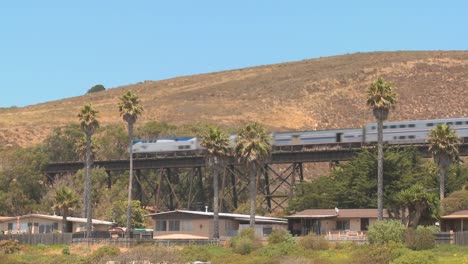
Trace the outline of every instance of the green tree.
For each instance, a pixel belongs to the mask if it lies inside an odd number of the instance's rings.
[[[383,220],[383,121],[386,120],[391,109],[393,109],[396,103],[397,95],[392,90],[392,84],[383,80],[382,78],[378,78],[377,80],[373,82],[367,91],[367,104],[373,111],[373,113],[377,121],[378,133],[378,179],[377,198],[378,216],[378,220]]]
[[[91,179],[90,172],[93,161],[92,162],[91,142],[92,136],[95,132],[99,125],[97,118],[98,111],[93,108],[91,104],[86,104],[80,111],[78,115],[81,127],[86,136],[86,148],[85,171],[85,208],[84,212],[87,219],[86,229],[88,239],[90,238],[92,233],[92,215],[91,192]]]
[[[246,164],[249,171],[249,175],[250,208],[250,226],[252,229],[255,225],[256,199],[256,179],[258,175],[263,168],[264,162],[270,157],[272,150],[271,141],[271,137],[270,135],[263,126],[257,123],[249,123],[239,132],[234,150],[235,156],[242,162]]]
[[[74,161],[78,161],[79,159],[78,153],[75,150],[75,144],[83,137],[83,133],[78,123],[72,123],[62,127],[54,128],[52,132],[43,142],[42,147],[44,151],[48,156],[50,161],[55,162]]]
[[[54,208],[58,209],[61,213],[63,218],[62,221],[62,233],[68,232],[67,231],[67,217],[69,216],[69,212],[78,206],[79,202],[78,195],[69,188],[64,186],[59,188],[58,188],[55,193],[54,200]]]
[[[461,210],[466,210],[468,207],[468,191],[464,189],[462,190],[456,191],[447,196],[446,198],[441,201],[442,207],[442,213],[443,215],[447,215]]]
[[[429,136],[429,150],[432,154],[433,158],[435,162],[438,166],[440,171],[440,182],[439,180],[440,188],[440,200],[443,200],[445,196],[445,174],[447,169],[453,160],[458,159],[458,145],[460,141],[459,137],[456,135],[456,131],[452,130],[448,125],[444,124],[438,124],[435,128],[430,131]]]
[[[127,201],[123,200],[118,200],[120,201],[113,202],[111,207],[107,211],[106,216],[106,220],[115,222],[118,226],[122,226],[126,225],[127,221],[127,217],[126,213],[127,209]],[[131,220],[131,226],[137,228],[141,228],[145,227],[145,222],[144,222],[146,211],[141,208],[140,201],[136,200],[132,200],[131,207],[132,205],[132,214],[130,218]]]
[[[96,85],[90,88],[87,92],[87,94],[93,93],[106,90],[104,86],[100,84],[99,84],[97,85]]]
[[[132,196],[133,169],[133,157],[132,144],[134,128],[134,125],[138,118],[141,114],[143,110],[138,97],[131,91],[128,91],[120,97],[120,101],[118,107],[120,114],[125,122],[127,122],[129,141],[129,156],[130,160],[129,177],[128,199],[127,218],[127,237],[131,236],[130,235],[131,223],[131,212],[132,208],[131,204]]]
[[[214,228],[213,237],[218,240],[219,236],[219,176],[220,176],[225,163],[224,160],[229,154],[229,147],[230,141],[229,136],[225,133],[218,127],[210,126],[201,136],[201,144],[205,149],[207,154],[206,159],[207,167],[211,168],[213,175],[213,190],[214,194],[213,205],[213,212]]]
[[[407,226],[411,226],[415,229],[419,224],[420,220],[426,210],[433,208],[438,208],[438,201],[436,196],[432,193],[427,191],[423,185],[419,184],[415,184],[409,188],[401,191],[397,196],[397,199],[404,209],[407,209],[408,213],[408,219],[402,219],[404,224]]]

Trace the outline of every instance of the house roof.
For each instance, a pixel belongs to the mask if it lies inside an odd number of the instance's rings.
[[[453,219],[468,218],[468,210],[460,210],[462,211],[458,211],[451,214],[440,217],[443,219]]]
[[[302,211],[290,216],[285,217],[289,219],[300,218],[377,218],[377,209],[339,209],[337,214],[336,209],[309,209]],[[384,218],[388,218],[388,212],[384,209]]]
[[[195,215],[203,216],[208,217],[213,217],[213,212],[192,211],[186,210],[176,210],[175,211],[171,211],[149,214],[146,216],[154,216],[170,214],[179,213]],[[260,216],[255,216],[255,222],[271,223],[286,224],[288,219],[272,217]],[[250,215],[240,214],[223,213],[219,213],[219,217],[222,218],[231,218],[240,221],[249,221],[250,219]]]
[[[15,220],[20,219],[25,219],[34,217],[39,218],[52,220],[61,221],[63,217],[61,216],[52,215],[36,214],[27,214],[29,215],[25,215],[14,217],[7,217],[0,219],[0,222]],[[84,218],[72,217],[67,217],[67,221],[72,222],[82,223],[86,223],[88,219]],[[92,224],[113,225],[113,222],[106,221],[94,219],[92,219]]]

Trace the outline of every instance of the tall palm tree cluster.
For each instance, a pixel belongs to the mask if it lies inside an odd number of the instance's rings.
[[[371,84],[367,91],[366,104],[372,109],[373,114],[377,121],[378,135],[378,170],[377,174],[378,188],[377,193],[378,217],[379,221],[383,219],[383,183],[384,179],[383,170],[383,121],[387,119],[389,114],[390,110],[394,109],[397,102],[397,95],[393,90],[392,84],[379,77],[378,79]],[[435,162],[439,166],[440,172],[440,201],[445,197],[445,172],[447,168],[454,160],[458,160],[458,146],[460,140],[455,131],[450,128],[447,124],[439,124],[429,132],[429,151],[431,152]]]
[[[238,159],[241,163],[246,165],[249,173],[250,212],[250,227],[254,227],[255,223],[256,206],[257,180],[259,173],[264,169],[264,162],[271,156],[271,136],[263,126],[254,122],[247,125],[241,129],[237,136],[235,146],[232,152],[229,148],[230,140],[229,136],[218,127],[209,127],[205,133],[201,137],[201,145],[206,149],[207,157],[207,164],[213,172],[213,184],[214,198],[213,202],[214,238],[219,238],[219,187],[218,178],[227,158],[233,156]]]
[[[93,108],[91,104],[85,104],[78,114],[79,121],[82,129],[85,134],[85,177],[84,200],[85,205],[84,207],[83,216],[87,218],[86,231],[86,235],[89,239],[92,235],[92,226],[91,181],[90,171],[93,161],[93,157],[92,136],[99,127],[98,116],[97,117],[98,112]],[[131,203],[133,172],[133,155],[131,146],[133,137],[133,131],[134,125],[143,110],[138,97],[133,92],[129,91],[122,95],[119,99],[118,109],[121,116],[128,126],[130,161],[129,185],[128,194],[127,221],[127,232],[130,232],[131,224]],[[70,203],[74,201],[72,196],[66,196],[67,192],[64,191],[56,196],[63,200],[55,200],[60,204],[64,204],[63,210]],[[82,154],[83,152],[83,144],[81,143],[77,146],[77,151]]]

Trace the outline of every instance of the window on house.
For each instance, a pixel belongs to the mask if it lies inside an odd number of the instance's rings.
[[[157,220],[155,226],[155,231],[165,231],[167,230],[166,225],[166,221],[164,220]]]
[[[192,221],[182,221],[181,223],[182,227],[182,231],[192,231]]]
[[[349,230],[350,228],[350,221],[348,220],[337,220],[336,223],[336,230]]]
[[[172,220],[168,221],[169,223],[169,231],[180,231],[180,221],[178,220]]]
[[[272,227],[263,227],[263,236],[267,236],[271,234],[272,232]]]
[[[13,230],[13,223],[8,223],[8,229],[9,231]]]

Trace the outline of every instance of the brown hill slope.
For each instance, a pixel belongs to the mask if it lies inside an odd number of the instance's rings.
[[[249,121],[259,121],[275,131],[324,129],[334,128],[359,127],[373,120],[371,113],[366,107],[364,97],[365,91],[371,82],[380,76],[394,83],[399,95],[399,103],[395,111],[390,115],[390,120],[420,119],[468,116],[468,51],[424,51],[420,52],[388,52],[360,53],[315,59],[183,77],[159,81],[148,81],[112,89],[102,92],[20,108],[0,109],[0,141],[2,145],[8,144],[31,145],[44,139],[54,127],[77,121],[76,114],[85,103],[91,102],[100,112],[100,119],[102,123],[122,122],[117,110],[118,97],[126,90],[132,90],[140,96],[145,110],[140,122],[155,120],[176,124],[202,122],[218,123],[225,126],[234,127]]]

